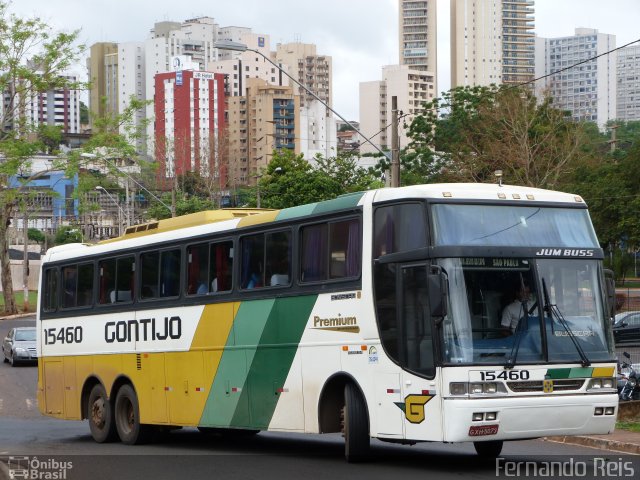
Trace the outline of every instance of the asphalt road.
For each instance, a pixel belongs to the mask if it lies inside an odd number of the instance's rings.
[[[149,445],[127,446],[120,443],[98,444],[91,439],[87,422],[58,420],[41,416],[34,401],[38,370],[31,366],[12,367],[8,364],[0,364],[0,480],[23,472],[30,478],[92,479],[223,479],[352,479],[411,479],[415,478],[460,479],[504,478],[515,476],[515,468],[520,468],[518,476],[532,477],[533,468],[540,471],[552,462],[567,473],[567,478],[616,478],[632,471],[636,479],[640,471],[640,457],[632,457],[606,451],[539,440],[506,442],[502,461],[486,461],[478,458],[471,444],[450,445],[433,443],[404,446],[372,441],[373,457],[370,463],[355,465],[345,463],[343,455],[343,440],[340,435],[304,435],[272,433],[261,433],[253,437],[241,439],[205,435],[194,429],[183,429],[161,436]],[[33,320],[0,321],[0,334],[3,339],[10,327],[33,324]]]

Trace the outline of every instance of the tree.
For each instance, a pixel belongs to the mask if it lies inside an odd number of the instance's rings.
[[[41,124],[38,128],[37,132],[38,138],[44,148],[44,153],[49,154],[56,154],[58,151],[63,139],[62,127],[57,126]]]
[[[563,111],[553,108],[549,97],[538,102],[532,92],[524,88],[490,86],[492,87],[458,87],[445,94],[444,99],[437,99],[426,105],[427,113],[416,118],[409,128],[411,154],[437,169],[439,180],[487,182],[494,181],[494,171],[502,170],[506,182],[544,188],[553,188],[578,164],[591,154],[583,150],[586,140],[584,125],[572,122]]]
[[[46,172],[31,173],[30,158],[41,149],[39,143],[31,141],[28,135],[32,129],[25,118],[21,116],[26,101],[39,92],[63,88],[79,88],[79,84],[71,81],[64,76],[65,70],[78,59],[84,47],[75,45],[79,31],[54,33],[48,23],[39,18],[22,18],[8,12],[8,3],[1,1],[0,6],[0,90],[5,98],[4,107],[0,113],[0,156],[0,258],[1,268],[0,277],[2,281],[5,300],[5,311],[11,314],[17,312],[12,284],[8,247],[7,231],[16,207],[16,202],[27,183]],[[22,179],[19,188],[9,188],[11,179],[19,174],[29,176]]]

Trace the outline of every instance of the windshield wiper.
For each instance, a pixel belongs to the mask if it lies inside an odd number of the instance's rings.
[[[543,310],[553,319],[555,318],[564,328],[575,347],[582,361],[582,366],[587,367],[591,365],[591,363],[582,348],[579,344],[574,334],[570,328],[566,320],[559,309],[556,304],[551,304],[549,298],[548,290],[547,289],[545,279],[542,277],[542,282],[544,301],[544,306]],[[553,330],[553,322],[552,324],[552,332]]]
[[[528,329],[529,313],[530,313],[527,302],[527,297],[523,296],[521,311],[524,312],[524,316],[519,320],[514,332],[515,340],[508,358],[504,366],[505,369],[512,369],[516,365],[516,361],[521,341],[525,330]],[[521,291],[525,290],[524,279],[521,273],[520,276]],[[522,329],[522,335],[520,332]]]

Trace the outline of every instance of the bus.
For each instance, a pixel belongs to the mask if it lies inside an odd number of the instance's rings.
[[[253,434],[258,432],[343,433],[347,461],[361,461],[369,456],[371,439],[407,444],[418,442],[472,442],[479,456],[498,457],[505,441],[560,435],[605,434],[614,430],[618,405],[615,377],[616,364],[602,254],[585,202],[578,195],[518,186],[479,184],[430,184],[355,193],[322,202],[279,210],[234,209],[203,212],[129,227],[122,236],[93,245],[75,244],[52,247],[43,258],[37,320],[38,400],[41,413],[63,419],[87,419],[95,442],[119,440],[128,445],[149,441],[157,431],[189,426],[218,434]]]

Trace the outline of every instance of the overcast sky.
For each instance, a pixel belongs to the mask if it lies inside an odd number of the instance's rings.
[[[87,45],[102,41],[120,42],[143,41],[156,21],[179,21],[199,16],[212,16],[220,26],[243,26],[252,28],[254,32],[270,35],[272,48],[278,43],[297,41],[317,44],[319,54],[333,56],[333,108],[348,119],[358,120],[359,82],[381,79],[381,66],[398,63],[398,0],[238,0],[232,1],[198,0],[14,0],[9,10],[23,16],[39,15],[57,30],[81,29],[80,40]],[[615,34],[617,47],[640,38],[640,0],[535,0],[535,34],[544,37],[572,36],[576,27],[596,28],[602,33]],[[449,89],[449,0],[438,0],[438,90],[443,91]]]

